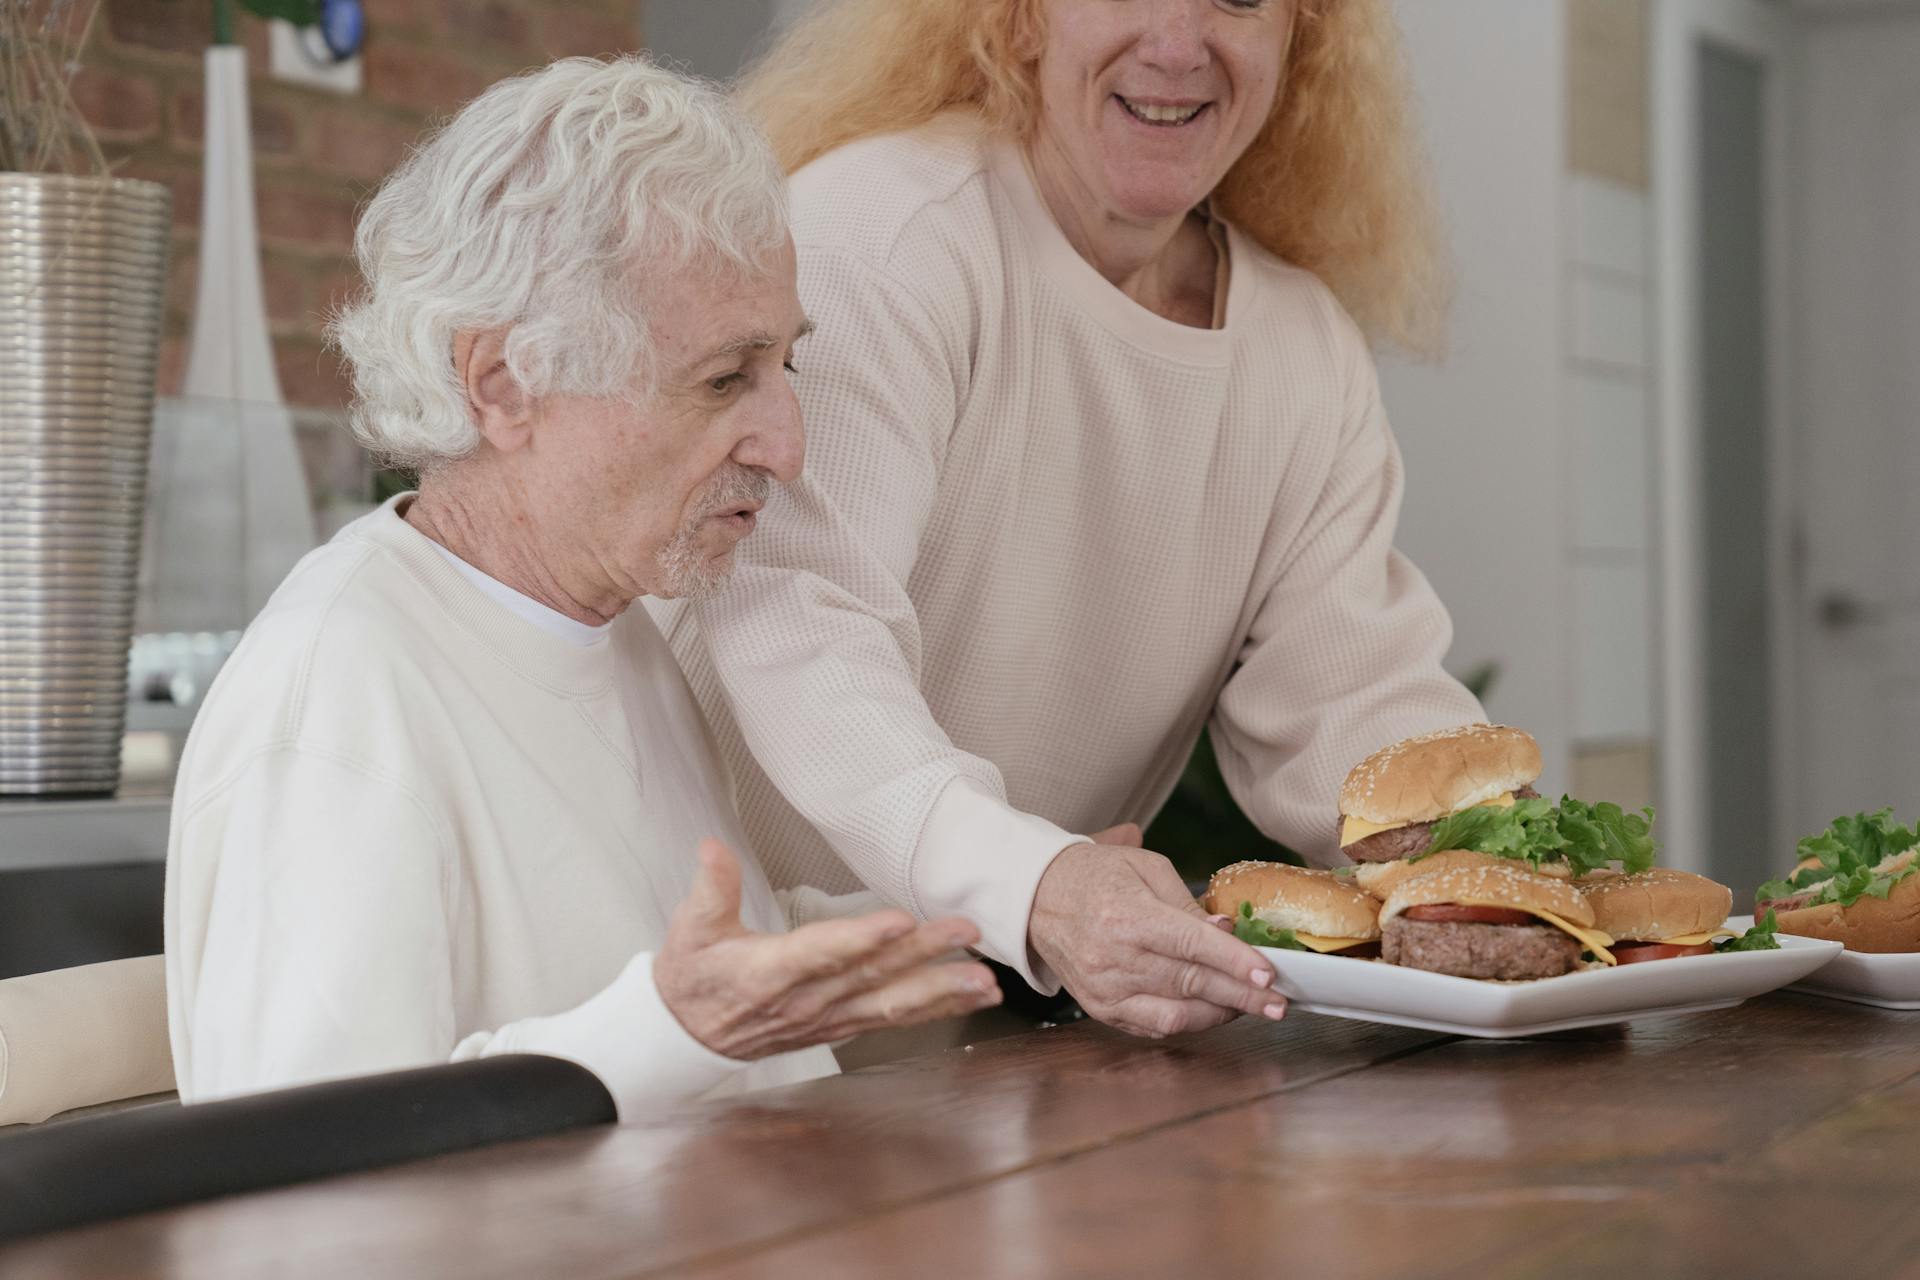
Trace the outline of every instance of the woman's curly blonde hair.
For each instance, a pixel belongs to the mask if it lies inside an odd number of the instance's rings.
[[[1437,354],[1443,334],[1450,283],[1410,98],[1399,33],[1387,0],[1296,0],[1299,7],[1286,71],[1273,113],[1215,192],[1217,210],[1284,260],[1313,271],[1329,286],[1371,339],[1418,353]],[[972,108],[995,129],[1024,140],[1032,135],[1041,109],[1036,67],[1045,38],[1043,0],[822,0],[742,77],[740,99],[769,135],[781,164],[791,172],[830,150],[866,136],[908,130],[951,108]]]

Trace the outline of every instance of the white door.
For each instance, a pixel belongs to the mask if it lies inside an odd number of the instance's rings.
[[[1806,745],[1794,808],[1799,833],[1817,829],[1838,814],[1893,804],[1906,821],[1920,820],[1920,4],[1810,22],[1805,45],[1801,188],[1797,211],[1800,393],[1795,407],[1802,537],[1799,692]]]
[[[1745,888],[1776,873],[1794,811],[1787,795],[1798,772],[1793,598],[1789,589],[1794,465],[1789,447],[1790,354],[1798,322],[1790,290],[1793,105],[1800,28],[1793,11],[1769,0],[1660,0],[1653,6],[1652,93],[1659,443],[1656,470],[1660,628],[1657,691],[1662,762],[1658,830],[1667,861]]]

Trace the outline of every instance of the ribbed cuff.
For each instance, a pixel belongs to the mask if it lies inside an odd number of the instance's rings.
[[[651,974],[652,952],[637,955],[607,987],[578,1006],[560,1014],[518,1020],[493,1035],[479,1056],[516,1052],[540,1053],[573,1061],[593,1072],[612,1094],[622,1123],[655,1116],[675,1104],[700,1096],[749,1064],[714,1052],[687,1032],[663,1001]]]
[[[1015,810],[972,779],[956,778],[944,788],[924,827],[913,866],[913,888],[919,908],[929,917],[957,915],[974,922],[982,931],[981,951],[1016,970],[1028,983],[1047,995],[1059,989],[1058,979],[1031,955],[1027,939],[1029,918],[1037,885],[1058,852],[1087,840],[1041,818]]]

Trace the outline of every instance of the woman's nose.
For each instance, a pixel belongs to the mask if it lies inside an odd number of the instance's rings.
[[[1137,55],[1144,64],[1169,75],[1188,74],[1205,66],[1208,57],[1205,38],[1206,11],[1214,0],[1147,0],[1141,6],[1142,30],[1136,46]]]

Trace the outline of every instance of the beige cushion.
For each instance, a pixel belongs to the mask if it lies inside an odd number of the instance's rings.
[[[0,981],[0,1125],[39,1121],[69,1109],[171,1090],[174,1086],[166,1009],[164,958],[152,956],[52,971]]]

